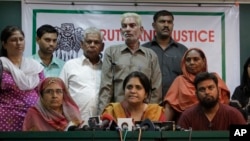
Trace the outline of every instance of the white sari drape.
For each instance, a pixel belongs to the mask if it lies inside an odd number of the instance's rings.
[[[39,82],[40,82],[39,73],[43,70],[43,66],[37,62],[35,60],[23,57],[22,60],[20,68],[19,68],[12,63],[8,58],[4,57],[0,57],[1,61],[2,59],[3,69],[9,71],[20,90],[29,90],[33,89],[38,86]]]

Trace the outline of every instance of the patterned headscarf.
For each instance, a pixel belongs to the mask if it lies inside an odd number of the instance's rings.
[[[80,112],[78,107],[71,97],[64,83],[60,78],[54,77],[49,77],[40,83],[39,88],[39,99],[35,107],[33,107],[37,112],[38,110],[40,117],[31,120],[36,121],[36,125],[35,130],[43,131],[47,129],[46,128],[50,129],[52,125],[52,127],[56,130],[63,131],[69,124],[71,121],[74,125],[78,125],[82,123],[82,120],[80,116]],[[61,114],[48,107],[43,100],[43,92],[51,83],[56,83],[61,86],[61,87],[63,91],[63,100],[62,109],[63,113]],[[50,127],[47,127],[42,123],[47,122]],[[31,127],[35,125],[26,125],[27,127]]]

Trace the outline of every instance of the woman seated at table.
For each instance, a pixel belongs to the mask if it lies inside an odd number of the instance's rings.
[[[134,122],[137,121],[141,121],[147,119],[151,120],[152,121],[166,121],[165,115],[164,112],[164,108],[160,106],[157,104],[147,104],[148,100],[150,100],[151,86],[150,82],[146,75],[144,73],[135,71],[135,72],[130,73],[125,79],[123,83],[123,88],[125,95],[123,102],[111,103],[107,105],[102,114],[108,114],[112,116],[117,122],[117,118],[132,118]]]
[[[79,126],[84,122],[81,120],[80,113],[78,107],[72,99],[64,83],[60,78],[53,77],[49,77],[42,81],[39,87],[39,99],[36,105],[30,108],[29,109],[26,115],[23,126],[23,131],[63,131],[68,129],[66,128],[72,125]]]

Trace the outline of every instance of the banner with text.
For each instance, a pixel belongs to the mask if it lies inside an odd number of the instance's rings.
[[[175,40],[189,47],[197,47],[202,49],[206,54],[208,61],[209,71],[217,72],[226,82],[232,94],[234,88],[240,83],[240,72],[239,41],[239,7],[235,6],[209,7],[181,7],[133,6],[126,6],[120,5],[110,6],[106,5],[102,6],[98,5],[72,5],[52,4],[31,4],[23,2],[22,5],[22,27],[25,33],[26,39],[26,45],[25,56],[29,56],[36,53],[38,49],[36,42],[36,29],[43,24],[51,24],[59,31],[58,46],[55,52],[56,56],[66,61],[72,58],[79,57],[82,53],[79,42],[82,38],[82,34],[87,27],[94,26],[100,28],[104,34],[105,49],[111,45],[123,43],[124,42],[120,33],[120,19],[122,14],[126,12],[135,12],[142,16],[142,24],[144,27],[145,31],[140,39],[141,43],[149,41],[154,37],[154,31],[152,27],[153,15],[157,10],[165,9],[174,13],[174,30],[172,35]]]

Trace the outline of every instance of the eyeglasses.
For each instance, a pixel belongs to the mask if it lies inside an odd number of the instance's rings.
[[[63,89],[46,89],[42,92],[45,94],[50,94],[51,95],[55,93],[58,94],[63,94]]]

